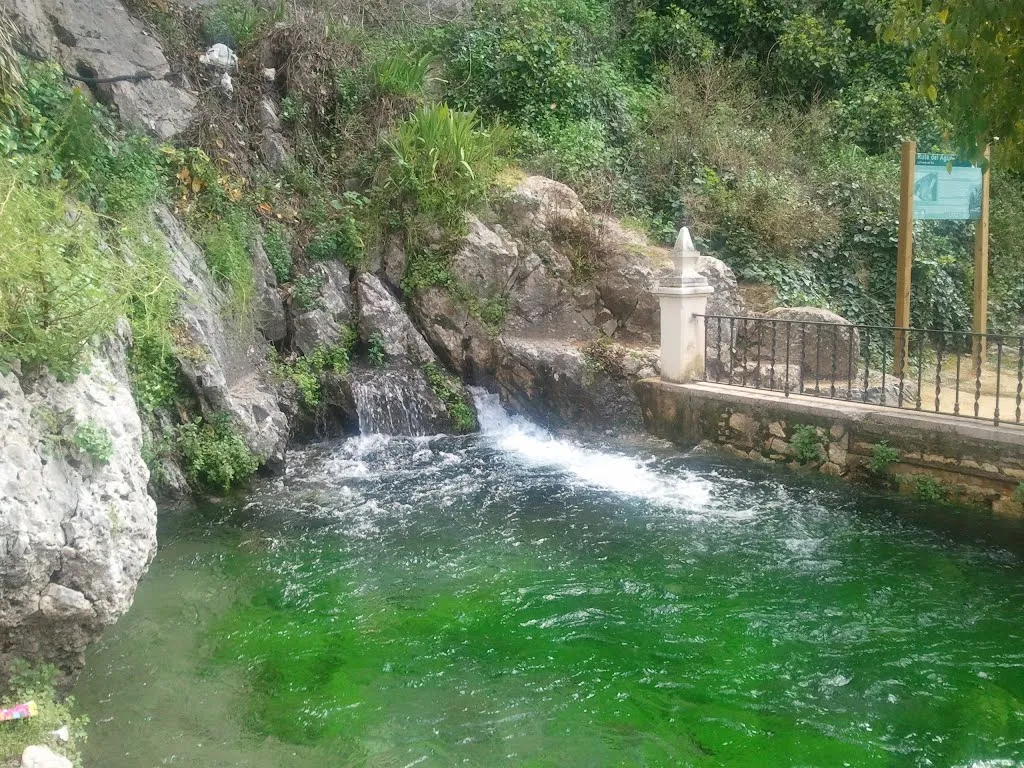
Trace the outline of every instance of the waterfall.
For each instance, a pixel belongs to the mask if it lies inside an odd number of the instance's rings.
[[[421,371],[417,369],[390,369],[386,370],[364,370],[352,373],[351,387],[358,418],[360,433],[364,435],[373,434],[422,436],[434,434],[443,428],[445,413],[443,407],[428,385]]]
[[[688,471],[670,472],[663,471],[654,457],[644,459],[607,448],[586,447],[573,440],[556,437],[542,428],[518,416],[510,416],[501,405],[498,396],[472,386],[470,391],[474,399],[482,436],[500,450],[512,455],[525,465],[566,475],[591,488],[599,488],[621,496],[644,500],[662,506],[686,510],[704,509],[709,502],[711,485]]]

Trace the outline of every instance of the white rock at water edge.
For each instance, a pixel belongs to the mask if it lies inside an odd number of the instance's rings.
[[[21,758],[21,768],[73,768],[72,762],[67,758],[55,752],[48,747],[41,745],[33,745],[25,748]]]

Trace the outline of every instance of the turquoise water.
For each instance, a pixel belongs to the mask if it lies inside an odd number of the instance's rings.
[[[162,548],[130,611],[92,650],[75,694],[92,719],[86,765],[109,766],[686,766],[1015,766],[1024,756],[1024,582],[1018,531],[760,467],[683,454],[658,443],[604,445],[552,438],[529,424],[509,420],[489,401],[483,410],[484,435],[459,438],[365,438],[317,446],[297,455],[287,480],[258,487],[248,499],[163,515]]]

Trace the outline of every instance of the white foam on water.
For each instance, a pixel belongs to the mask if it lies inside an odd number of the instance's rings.
[[[501,406],[497,396],[476,388],[472,389],[482,435],[502,451],[513,454],[526,464],[537,467],[550,467],[582,482],[589,487],[606,490],[619,495],[647,501],[654,505],[692,512],[705,510],[711,498],[711,484],[685,471],[677,471],[673,474],[660,473],[640,459],[622,454],[583,447],[572,441],[555,437],[545,430],[522,418],[510,416]]]

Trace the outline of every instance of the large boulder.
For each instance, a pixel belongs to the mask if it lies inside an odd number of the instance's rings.
[[[41,55],[55,56],[68,71],[87,77],[100,79],[139,75],[138,81],[127,80],[97,85],[94,89],[100,98],[114,105],[125,122],[143,128],[161,140],[171,139],[191,126],[197,104],[196,96],[169,82],[170,67],[160,45],[137,20],[132,18],[118,0],[8,0],[4,8],[12,17],[31,46]]]
[[[759,325],[759,344],[764,347],[763,357],[772,349],[777,363],[785,364],[787,359],[790,364],[800,366],[805,376],[821,381],[830,381],[834,378],[842,382],[856,376],[860,365],[860,332],[844,318],[829,310],[811,307],[791,308],[776,308],[766,313]]]
[[[156,551],[156,505],[146,492],[150,473],[141,456],[142,427],[129,387],[122,339],[112,338],[91,361],[87,372],[66,384],[47,376],[21,380],[11,372],[0,377],[0,673],[13,658],[52,662],[71,672],[82,665],[85,647],[130,607],[136,587]],[[82,429],[109,436],[112,448],[108,459],[92,458],[75,445],[74,436]],[[127,325],[122,323],[121,333],[127,338]]]
[[[164,207],[156,209],[156,219],[162,230],[171,255],[170,271],[181,287],[179,314],[186,341],[178,346],[178,366],[194,391],[205,414],[225,412],[231,416],[250,450],[260,458],[264,466],[272,472],[283,471],[289,428],[287,419],[280,409],[276,389],[270,384],[267,343],[246,317],[239,318],[233,310],[230,297],[221,290],[210,273],[202,251],[190,238],[178,220]]]
[[[406,314],[397,300],[376,276],[365,272],[357,279],[357,293],[359,304],[359,330],[364,341],[371,344],[379,342],[388,360],[394,363],[405,363],[413,365],[421,365],[436,360],[434,352]]]
[[[555,427],[581,427],[591,429],[639,430],[643,424],[640,407],[631,385],[639,371],[632,376],[626,375],[613,364],[609,364],[608,356],[603,351],[584,348],[555,340],[510,338],[502,340],[499,360],[493,381],[504,401],[514,409],[544,424]],[[655,370],[652,366],[647,374],[652,376]]]
[[[307,307],[297,309],[293,298],[292,326],[292,345],[304,355],[310,354],[318,347],[329,348],[338,345],[344,334],[344,326],[348,326],[353,319],[351,294],[350,273],[348,267],[338,261],[326,261],[313,266],[309,276],[320,281],[318,294]]]

